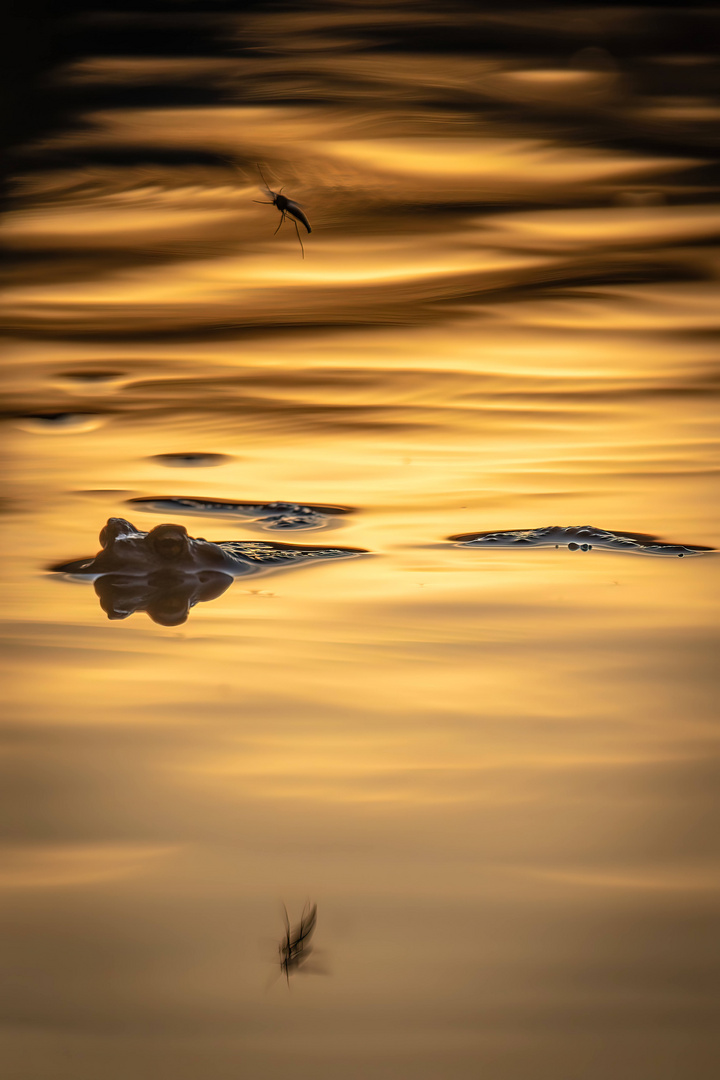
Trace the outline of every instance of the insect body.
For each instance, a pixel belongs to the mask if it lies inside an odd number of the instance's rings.
[[[265,192],[270,198],[270,202],[263,200],[252,200],[259,203],[276,206],[282,216],[273,236],[277,233],[288,215],[294,224],[301,248],[303,259],[304,257],[304,248],[297,224],[299,220],[304,226],[309,234],[312,230],[310,224],[302,208],[295,202],[282,194],[282,189],[278,192],[273,192],[269,187],[258,165],[258,170],[265,186]]]

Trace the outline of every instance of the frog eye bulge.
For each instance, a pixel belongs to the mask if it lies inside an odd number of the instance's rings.
[[[160,525],[151,532],[148,538],[154,552],[161,558],[172,561],[181,557],[183,553],[187,551],[188,543],[188,537],[187,532],[183,526],[173,525]]]

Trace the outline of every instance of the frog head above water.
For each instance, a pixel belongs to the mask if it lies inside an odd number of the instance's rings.
[[[200,538],[193,538],[189,536],[185,527],[178,524],[160,524],[147,533],[138,530],[127,520],[120,518],[110,518],[101,531],[99,537],[102,549],[88,565],[86,572],[103,574],[117,572],[128,574],[146,575],[162,569],[170,569],[181,572],[192,573],[204,570],[221,570],[227,566],[228,556],[218,545]]]

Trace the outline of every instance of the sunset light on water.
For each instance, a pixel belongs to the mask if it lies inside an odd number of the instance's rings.
[[[2,1080],[477,1080],[714,1080],[717,1068],[718,810],[718,268],[720,264],[718,14],[711,7],[340,3],[157,3],[145,11],[67,1],[47,12],[53,46],[26,75],[27,114],[12,138],[2,232],[9,255],[3,297],[4,503],[2,972]]]

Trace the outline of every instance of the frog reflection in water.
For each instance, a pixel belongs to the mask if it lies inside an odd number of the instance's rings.
[[[305,547],[262,541],[225,541],[213,542],[189,536],[185,527],[178,524],[162,524],[147,532],[142,532],[124,518],[110,518],[100,533],[101,551],[93,558],[55,565],[52,570],[94,578],[94,586],[102,607],[110,619],[122,619],[136,611],[146,611],[153,621],[168,626],[180,625],[187,619],[190,608],[197,603],[215,599],[224,593],[235,577],[259,572],[264,569],[363,553],[362,549]]]

